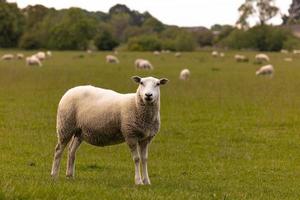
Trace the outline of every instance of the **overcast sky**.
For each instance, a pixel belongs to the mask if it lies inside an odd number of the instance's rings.
[[[246,0],[7,0],[10,2],[16,2],[19,7],[23,8],[29,5],[41,4],[48,7],[54,7],[57,9],[73,7],[79,7],[91,11],[101,11],[108,12],[109,8],[118,3],[125,4],[131,9],[137,10],[141,12],[148,11],[165,24],[183,26],[204,26],[209,27],[212,25],[217,23],[222,24],[234,24],[238,17],[237,8]],[[287,13],[292,0],[276,0],[276,5],[280,8],[282,13]],[[282,22],[279,16],[271,22],[276,25]],[[252,19],[252,23],[255,23],[256,19]]]

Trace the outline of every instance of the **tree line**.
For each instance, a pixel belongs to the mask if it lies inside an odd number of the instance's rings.
[[[18,8],[17,4],[13,3],[9,3],[4,0],[0,0],[0,48],[44,49],[69,50],[84,50],[89,49],[108,50],[112,50],[117,47],[123,49],[134,51],[149,51],[166,49],[176,51],[190,51],[209,46],[226,47],[238,49],[251,49],[277,51],[283,48],[295,48],[295,46],[300,46],[298,41],[286,28],[279,26],[276,27],[267,25],[267,21],[273,17],[279,10],[273,5],[271,0],[248,0],[239,8],[240,16],[237,22],[236,26],[224,25],[215,25],[209,28],[199,27],[188,28],[166,25],[164,24],[147,12],[141,13],[131,10],[124,5],[117,4],[110,9],[108,13],[98,11],[94,12],[87,11],[80,8],[73,8],[57,10],[40,5],[28,6],[23,9]],[[248,17],[256,13],[259,15],[260,23],[254,27],[250,28],[247,22]],[[255,12],[254,2],[258,3]]]

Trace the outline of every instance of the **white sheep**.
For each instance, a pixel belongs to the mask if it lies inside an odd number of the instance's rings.
[[[182,80],[188,80],[190,77],[190,70],[188,69],[183,69],[180,73],[179,79]]]
[[[284,49],[283,50],[282,48],[281,53],[286,54],[290,53],[289,52],[288,50]]]
[[[70,141],[68,156],[67,168],[66,173],[67,177],[74,177],[74,171],[75,153],[82,141],[98,146],[104,146],[113,145],[126,142],[130,149],[135,165],[135,184],[139,185],[146,184],[150,184],[147,167],[148,147],[150,142],[160,129],[160,85],[165,85],[168,81],[166,78],[158,79],[151,77],[142,78],[135,76],[131,78],[139,85],[136,93],[125,94],[121,94],[114,91],[90,86],[81,86],[73,88],[67,91],[59,102],[57,114],[57,132],[58,142],[56,146],[51,173],[52,177],[57,177],[62,154],[65,147]],[[142,166],[142,178],[140,172],[140,163]]]
[[[109,63],[114,63],[118,64],[119,62],[118,58],[115,56],[111,55],[107,55],[106,58],[106,62]]]
[[[19,59],[20,60],[24,58],[24,54],[20,53],[17,53],[16,55],[17,59]]]
[[[51,51],[47,51],[46,53],[47,57],[52,57],[52,52]]]
[[[29,57],[26,57],[26,65],[37,65],[41,67],[42,65],[41,61],[40,60],[36,55],[33,55]]]
[[[294,60],[290,57],[286,57],[288,58],[284,58],[284,61],[288,62],[292,62]]]
[[[249,60],[249,58],[243,55],[237,54],[236,53],[235,57],[234,57],[237,62],[248,62]]]
[[[256,75],[270,75],[272,76],[274,72],[274,67],[271,65],[267,65],[260,68],[260,69],[256,71]]]
[[[212,54],[213,57],[218,57],[219,56],[219,52],[217,51],[213,51]]]
[[[258,54],[255,56],[255,60],[257,63],[270,62],[270,58],[265,54]]]
[[[6,54],[2,56],[1,59],[4,60],[11,60],[15,57],[14,56],[13,54]]]
[[[152,70],[153,68],[152,64],[147,60],[143,59],[136,59],[135,61],[135,65],[136,69],[145,69]]]
[[[293,50],[293,54],[300,54],[300,50]]]
[[[180,52],[176,52],[175,55],[175,57],[179,57],[177,58],[181,57],[182,54]]]
[[[160,56],[160,52],[158,51],[154,51],[153,54],[158,56],[159,54]]]
[[[225,53],[221,52],[219,54],[220,57],[225,57]]]
[[[39,52],[34,55],[41,61],[45,60],[46,58],[46,54],[43,52]]]

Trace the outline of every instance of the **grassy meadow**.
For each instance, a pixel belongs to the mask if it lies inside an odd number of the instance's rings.
[[[0,61],[0,199],[219,199],[299,199],[300,191],[300,57],[276,53],[269,53],[276,72],[273,78],[255,76],[255,70],[261,66],[253,64],[253,58],[256,52],[243,52],[251,58],[249,63],[236,63],[233,57],[236,52],[226,52],[225,58],[212,58],[209,52],[182,53],[182,58],[176,58],[173,53],[156,56],[151,53],[119,52],[120,64],[105,64],[105,52],[98,52],[88,55],[82,52],[67,51],[65,52],[53,52],[53,57],[43,62],[43,67],[26,66],[24,60]],[[77,152],[75,180],[65,179],[66,159],[66,149],[62,160],[59,180],[53,181],[50,176],[50,172],[56,139],[56,111],[58,103],[65,91],[74,86],[89,84],[100,87],[112,89],[122,93],[135,92],[137,85],[129,78],[134,75],[161,77],[169,78],[170,82],[161,88],[161,130],[150,145],[149,156],[149,174],[152,186],[134,186],[134,165],[128,147],[124,144],[102,148],[83,143]],[[154,66],[154,71],[136,71],[133,65],[135,58],[148,58]],[[179,73],[182,68],[189,68],[191,72],[191,80],[184,82],[178,79]],[[293,56],[293,62],[287,62],[282,59],[289,56]],[[85,58],[75,58],[80,54],[85,54]],[[0,55],[11,51],[1,50]],[[22,52],[28,56],[34,52]]]

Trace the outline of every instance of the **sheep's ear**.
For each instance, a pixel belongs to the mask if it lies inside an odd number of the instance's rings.
[[[160,84],[162,85],[166,84],[169,80],[165,78],[161,78],[163,79],[160,79]]]
[[[133,76],[132,79],[134,81],[137,83],[140,83],[141,79],[141,77],[137,76]]]

